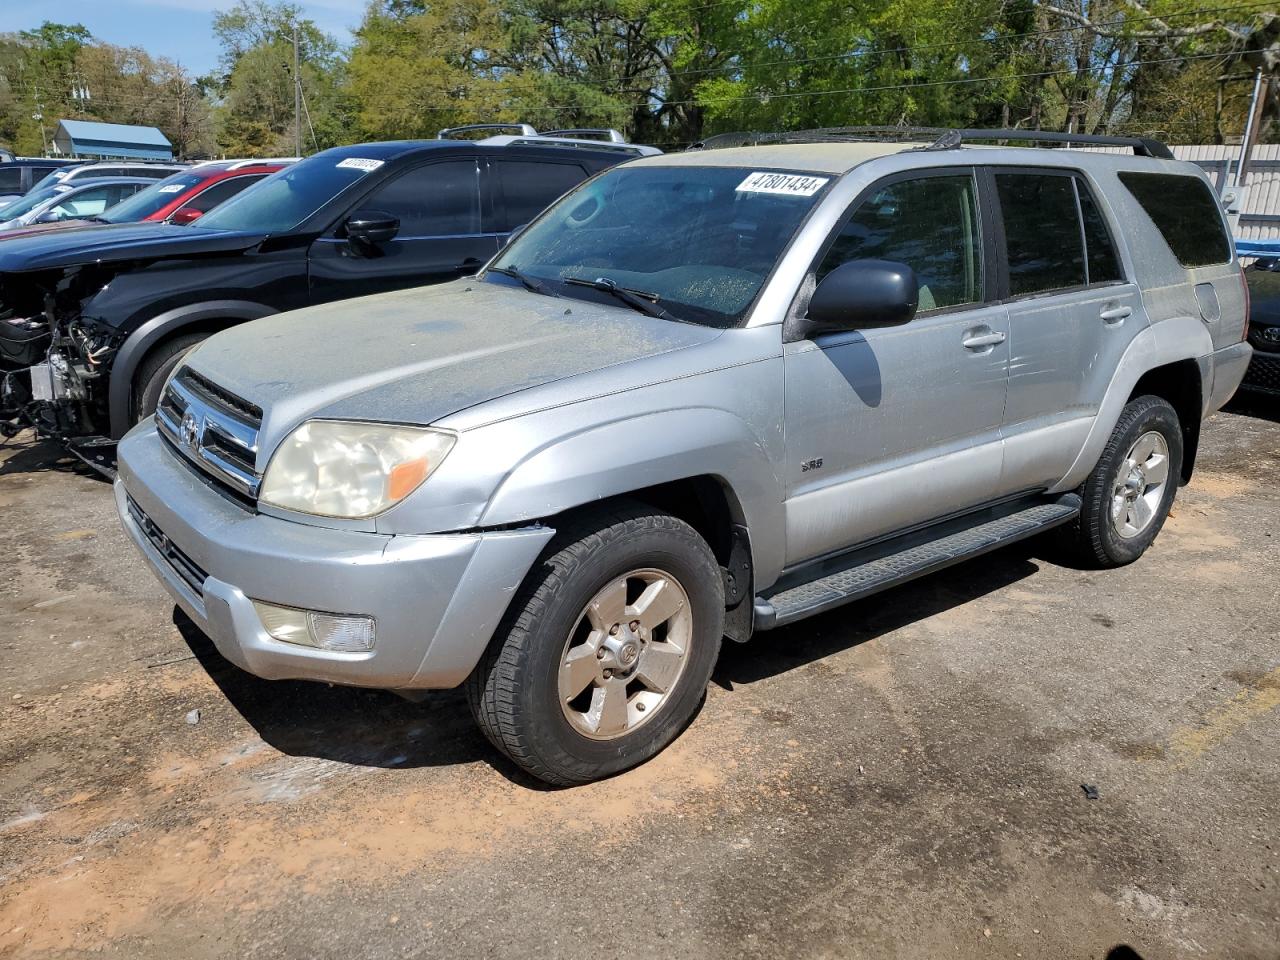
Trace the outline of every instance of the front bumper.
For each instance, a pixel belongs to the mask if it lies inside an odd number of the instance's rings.
[[[119,444],[115,497],[123,526],[180,607],[197,623],[227,659],[255,675],[271,679],[295,678],[392,689],[454,687],[463,681],[478,661],[517,588],[554,531],[547,527],[420,536],[393,536],[307,525],[258,514],[213,487],[175,456],[150,422],[133,429]],[[372,616],[376,623],[374,649],[368,653],[340,653],[276,641],[263,628],[250,598],[281,605],[334,613]]]

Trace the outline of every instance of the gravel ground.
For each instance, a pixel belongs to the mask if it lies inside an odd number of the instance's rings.
[[[539,957],[1108,957],[1280,958],[1280,575],[1280,412],[1276,407],[1219,414],[1208,423],[1198,472],[1152,551],[1134,566],[1101,574],[1061,568],[1020,546],[725,651],[703,711],[674,747],[639,771],[571,791],[544,790],[492,755],[452,690],[413,705],[389,694],[256,679],[227,664],[169,602],[119,530],[107,485],[40,444],[0,448],[0,908],[0,957],[250,958]]]

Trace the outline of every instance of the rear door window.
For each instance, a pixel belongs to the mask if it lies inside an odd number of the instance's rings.
[[[505,202],[505,216],[499,215],[498,232],[506,232],[530,222],[553,201],[586,178],[586,170],[574,163],[565,163],[507,160],[494,161]]]
[[[1118,174],[1120,180],[1146,212],[1181,265],[1187,268],[1229,262],[1231,258],[1231,246],[1224,230],[1219,204],[1208,184],[1200,178],[1186,175],[1125,171]]]
[[[1120,282],[1123,277],[1112,237],[1106,223],[1097,206],[1087,185],[1078,178],[1076,182],[1084,233],[1086,250],[1087,279],[1089,284]]]
[[[0,165],[0,194],[22,193],[22,167],[8,164]]]
[[[1083,286],[1087,283],[1084,246],[1072,175],[1010,172],[996,174],[995,179],[1005,233],[1008,270],[1009,294],[1013,297]]]

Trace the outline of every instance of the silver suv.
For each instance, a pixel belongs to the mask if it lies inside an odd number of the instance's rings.
[[[476,720],[494,745],[532,774],[556,785],[584,782],[642,763],[675,738],[701,704],[723,637],[735,642],[1042,532],[1077,563],[1106,568],[1137,560],[1159,532],[1179,485],[1191,476],[1202,419],[1231,397],[1248,363],[1245,287],[1219,207],[1203,173],[1148,141],[1125,141],[1135,153],[969,146],[955,134],[935,144],[820,141],[705,149],[635,160],[595,176],[550,207],[473,278],[284,313],[217,334],[190,353],[167,385],[157,414],[121,441],[116,496],[124,526],[174,597],[228,659],[254,674],[414,691],[465,684]]]

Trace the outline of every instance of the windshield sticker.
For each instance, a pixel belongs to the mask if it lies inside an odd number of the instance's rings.
[[[183,184],[174,184],[172,185],[167,185],[159,188],[158,193],[173,193],[178,192],[184,189]]]
[[[764,172],[753,172],[736,187],[736,191],[803,197],[812,196],[829,182],[829,178]]]
[[[380,160],[360,158],[346,158],[335,165],[339,168],[357,169],[366,172],[371,172],[382,166],[384,162]]]

